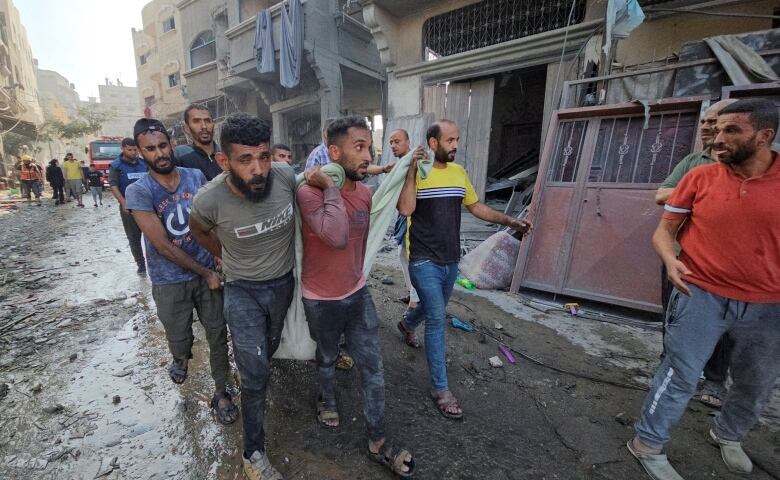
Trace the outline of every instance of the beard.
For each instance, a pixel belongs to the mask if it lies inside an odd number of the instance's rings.
[[[442,163],[446,163],[453,162],[455,158],[456,149],[448,151],[440,145],[439,145],[434,153],[435,160]]]
[[[245,197],[245,198],[254,203],[258,203],[267,197],[270,191],[272,184],[272,176],[270,170],[267,177],[262,175],[257,175],[247,182],[242,179],[231,170],[229,173],[231,181],[237,190],[238,189]],[[254,186],[256,187],[262,185],[260,188],[251,188]]]
[[[197,135],[199,141],[203,144],[208,144],[212,142],[213,138],[213,131],[201,130]]]
[[[357,169],[361,167],[357,167],[354,169],[349,169],[345,168],[345,176],[351,180],[356,182],[361,181],[366,177],[366,174],[360,173]]]
[[[755,144],[756,134],[747,141],[736,146],[736,148],[732,150],[728,150],[727,153],[719,155],[718,160],[729,165],[741,165],[746,160],[754,155],[757,149]],[[715,151],[722,147],[722,144],[716,144],[714,147]]]
[[[162,157],[152,162],[146,161],[146,162],[150,169],[159,174],[165,175],[171,173],[176,167],[174,163],[170,157]],[[157,163],[163,161],[168,161],[168,167],[159,167]]]

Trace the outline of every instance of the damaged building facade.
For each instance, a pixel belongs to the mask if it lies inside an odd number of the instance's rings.
[[[409,125],[413,143],[423,143],[424,127],[434,118],[449,117],[462,126],[457,162],[464,164],[482,200],[496,178],[517,178],[508,185],[517,185],[507,208],[514,213],[516,196],[530,204],[529,214],[536,224],[534,233],[522,246],[511,291],[528,288],[655,312],[661,312],[660,265],[649,240],[662,211],[653,201],[654,191],[677,162],[699,147],[696,136],[699,115],[710,102],[722,97],[754,94],[771,95],[774,84],[746,88],[730,77],[703,40],[710,37],[758,32],[744,41],[778,73],[780,67],[773,59],[780,44],[776,42],[776,2],[764,1],[639,0],[647,18],[625,39],[604,41],[607,2],[591,0],[558,1],[552,0],[363,0],[363,17],[375,40],[387,74],[386,129]],[[716,15],[683,12],[705,7]]]
[[[385,91],[385,75],[376,46],[370,31],[364,23],[360,4],[351,0],[330,1],[294,0],[286,2],[258,0],[182,0],[176,6],[181,16],[186,68],[183,74],[187,84],[189,101],[206,103],[217,122],[230,113],[242,111],[273,121],[273,142],[288,144],[293,150],[293,159],[300,164],[320,141],[321,124],[326,118],[355,113],[370,118],[381,113]],[[262,17],[258,36],[258,15]]]

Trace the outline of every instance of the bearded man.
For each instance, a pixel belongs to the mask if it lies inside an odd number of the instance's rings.
[[[190,226],[197,241],[221,260],[225,277],[224,294],[224,315],[231,332],[234,353],[241,380],[241,405],[243,413],[244,473],[251,480],[281,480],[281,474],[269,463],[264,444],[264,414],[266,391],[271,374],[270,360],[279,346],[286,313],[293,297],[295,282],[293,277],[295,224],[295,175],[292,167],[285,163],[272,162],[270,147],[271,128],[268,122],[244,113],[226,117],[220,132],[221,151],[215,156],[225,171],[201,189],[195,198],[190,216]]]
[[[425,320],[425,350],[432,386],[430,395],[438,411],[448,419],[462,419],[463,412],[456,398],[449,389],[446,369],[445,340],[446,307],[457,277],[460,251],[461,204],[467,207],[470,213],[483,221],[507,226],[523,234],[531,229],[530,222],[509,216],[495,210],[480,202],[464,168],[454,162],[461,132],[452,120],[440,119],[429,127],[426,134],[427,146],[435,153],[433,167],[425,179],[418,178],[416,161],[424,155],[422,146],[417,148],[409,168],[397,205],[399,214],[408,218],[406,241],[411,281],[418,294],[420,302],[417,308],[408,309],[398,326],[409,346],[417,343],[415,328]]]
[[[175,167],[169,135],[162,123],[155,119],[143,118],[135,123],[133,145],[137,144],[144,162],[149,168],[148,172],[125,189],[125,206],[142,232],[146,247],[148,270],[158,317],[163,325],[173,359],[169,368],[169,376],[174,383],[179,384],[185,382],[194,338],[192,328],[194,308],[205,330],[209,346],[211,372],[216,387],[211,403],[219,421],[224,424],[234,423],[238,416],[238,411],[226,389],[229,370],[227,346],[227,333],[222,311],[223,301],[220,275],[214,270],[215,262],[212,254],[196,242],[190,232],[188,218],[196,192],[207,182],[205,176],[196,169]]]
[[[740,474],[750,473],[753,464],[740,445],[746,434],[754,426],[767,403],[780,371],[780,250],[777,240],[780,236],[780,162],[770,145],[778,129],[778,111],[771,101],[763,99],[743,99],[721,109],[718,115],[712,149],[719,162],[695,168],[685,175],[665,204],[665,212],[653,237],[654,246],[666,267],[670,281],[674,286],[666,315],[663,358],[656,372],[635,427],[636,436],[626,445],[652,479],[681,480],[662,451],[695,392],[700,373],[722,335],[728,334],[733,343],[730,366],[733,382],[720,412],[713,420],[707,439],[720,447],[721,456],[728,470]],[[679,241],[682,251],[676,256],[674,240]]]

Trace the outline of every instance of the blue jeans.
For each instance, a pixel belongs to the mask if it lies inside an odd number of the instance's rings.
[[[363,409],[369,438],[374,442],[384,439],[384,409],[385,403],[383,366],[378,335],[379,321],[375,306],[366,286],[343,300],[324,300],[302,299],[310,333],[317,345],[316,360],[318,369],[320,394],[324,403],[329,407],[336,407],[335,386],[335,364],[338,357],[340,336],[344,333],[347,343],[347,351],[351,354],[360,373],[362,393],[364,405]]]
[[[447,377],[446,364],[445,330],[446,322],[446,307],[452,292],[458,273],[458,263],[442,264],[426,259],[409,261],[409,272],[412,283],[418,294],[420,302],[416,308],[407,310],[402,321],[406,329],[413,330],[424,320],[425,324],[424,342],[427,361],[431,377],[433,394],[449,389]]]
[[[226,282],[224,289],[224,316],[231,333],[234,354],[241,381],[241,405],[244,435],[244,454],[247,459],[256,451],[264,452],[264,431],[263,424],[266,390],[271,373],[270,360],[279,346],[286,313],[293,297],[294,281],[292,272],[276,279],[261,282],[241,280]]]
[[[696,390],[700,374],[722,336],[727,332],[733,344],[730,368],[733,381],[719,414],[714,420],[713,430],[722,439],[740,442],[758,419],[769,398],[780,370],[780,304],[761,304],[740,302],[715,295],[688,283],[692,294],[690,298],[675,289],[670,298],[665,329],[664,346],[665,354],[656,372],[635,428],[641,441],[650,447],[661,448],[670,438],[671,432],[679,421]]]

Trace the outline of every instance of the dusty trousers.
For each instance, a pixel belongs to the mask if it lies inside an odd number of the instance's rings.
[[[158,317],[163,325],[171,354],[175,359],[192,359],[191,351],[194,338],[192,329],[193,317],[193,307],[197,312],[198,318],[205,330],[209,348],[211,373],[215,384],[215,392],[225,391],[229,369],[227,342],[227,331],[223,315],[223,296],[221,291],[210,290],[205,280],[201,276],[188,281],[170,284],[153,285],[152,292],[156,306]]]
[[[120,205],[120,213],[123,226],[130,248],[132,254],[136,263],[139,268],[145,268],[145,261],[141,244],[142,232],[129,212],[125,212]]]
[[[271,373],[270,360],[279,346],[286,313],[293,297],[294,280],[291,272],[281,277],[266,281],[235,280],[225,284],[224,299],[224,317],[230,330],[234,353],[241,380],[241,406],[244,436],[244,458],[250,458],[255,451],[264,452],[264,417],[266,392]]]
[[[318,369],[320,393],[323,401],[328,407],[336,407],[335,384],[335,365],[339,352],[339,341],[343,333],[347,343],[347,350],[353,358],[360,374],[364,405],[363,410],[367,426],[368,435],[371,441],[377,441],[385,438],[384,415],[385,401],[383,363],[378,335],[379,321],[368,287],[364,287],[346,298],[339,300],[326,300],[302,299],[310,332],[317,345],[316,360]]]
[[[689,284],[693,296],[689,297],[676,290],[672,293],[667,314],[664,342],[664,355],[656,372],[635,428],[641,441],[651,447],[660,448],[670,439],[672,430],[676,427],[696,389],[699,376],[723,334],[727,333],[734,344],[730,361],[733,382],[720,412],[713,422],[713,429],[720,438],[740,442],[758,419],[768,400],[780,370],[780,304],[766,304],[748,303],[724,298]]]

